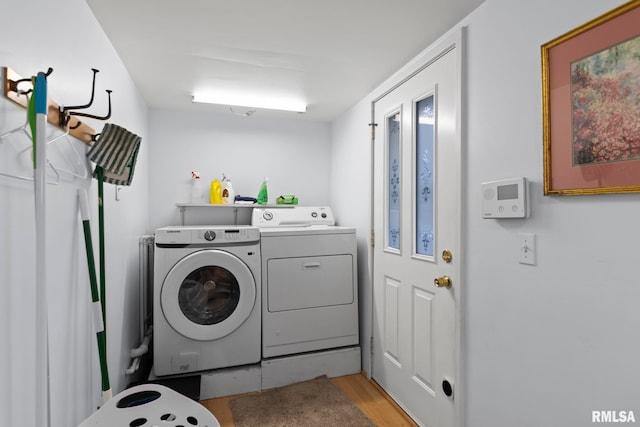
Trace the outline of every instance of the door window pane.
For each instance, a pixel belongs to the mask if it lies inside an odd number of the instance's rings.
[[[399,112],[387,118],[387,144],[388,162],[387,167],[388,171],[387,176],[388,181],[387,184],[387,247],[398,250],[400,249],[400,236],[401,190],[400,186],[401,182],[400,178],[401,174],[400,141],[400,124],[401,116]]]
[[[434,251],[434,184],[434,136],[435,124],[434,95],[415,103],[416,130],[415,155],[416,180],[415,209],[415,254],[433,257]]]

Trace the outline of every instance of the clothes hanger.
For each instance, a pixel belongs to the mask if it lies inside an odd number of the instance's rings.
[[[64,150],[58,150],[61,154],[68,166],[69,165],[77,165],[82,169],[81,173],[59,167],[55,167],[48,159],[47,161],[51,168],[55,170],[57,175],[61,173],[70,176],[81,179],[86,179],[90,176],[87,163],[82,161],[82,158],[74,147],[72,142],[69,138],[70,130],[69,123],[67,123],[64,133],[54,137],[46,142],[47,145],[64,138],[72,151],[75,162],[71,160]],[[21,154],[31,149],[31,147],[27,147],[17,154]],[[25,132],[30,138],[30,135],[27,131],[25,126]]]
[[[86,179],[90,177],[88,162],[85,160],[83,163],[83,157],[78,152],[73,143],[69,137],[70,127],[69,129],[68,123],[65,132],[47,141],[47,145],[64,138],[70,150],[73,154],[73,159],[70,159],[67,150],[58,149],[67,165],[72,166],[76,166],[81,169],[81,173],[74,171],[57,167],[58,172],[80,179]]]
[[[5,138],[16,133],[22,132],[31,142],[32,138],[27,129],[29,125],[28,113],[24,124],[8,131],[0,135],[0,144],[3,144]],[[26,181],[34,181],[33,176],[25,176],[0,172],[0,176]],[[57,168],[47,159],[47,164],[53,172],[55,176],[55,181],[51,182],[47,184],[57,185],[60,180],[60,174]],[[33,91],[30,89],[26,91],[21,91],[18,93],[25,95],[28,99],[28,94]],[[32,148],[30,145],[28,148],[17,153],[18,156],[23,152]],[[29,80],[31,79],[22,79],[15,84]]]

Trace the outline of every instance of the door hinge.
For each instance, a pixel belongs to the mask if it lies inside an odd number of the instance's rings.
[[[374,140],[375,140],[375,130],[378,124],[376,123],[369,123],[368,125],[371,129],[371,139]]]
[[[375,245],[375,231],[373,230],[371,230],[371,234],[370,238],[371,246],[374,247]]]
[[[374,338],[372,335],[370,338],[370,355],[373,356],[374,354]]]

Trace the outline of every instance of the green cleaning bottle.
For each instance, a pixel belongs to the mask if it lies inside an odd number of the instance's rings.
[[[263,205],[268,203],[268,194],[267,185],[268,177],[265,177],[260,188],[257,199],[257,203]]]

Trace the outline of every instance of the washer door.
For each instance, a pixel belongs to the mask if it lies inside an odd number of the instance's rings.
[[[182,259],[169,271],[162,285],[160,300],[163,313],[168,323],[178,332],[188,338],[203,341],[219,339],[233,332],[251,315],[256,299],[256,285],[253,275],[245,263],[230,253],[218,250],[202,250],[188,255]]]

